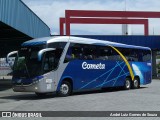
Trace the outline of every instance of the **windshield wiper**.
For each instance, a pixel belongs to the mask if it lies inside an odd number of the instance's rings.
[[[24,63],[26,70],[27,73],[29,78],[30,78],[30,76],[26,63]]]

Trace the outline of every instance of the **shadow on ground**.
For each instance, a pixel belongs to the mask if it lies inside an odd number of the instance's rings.
[[[18,101],[21,100],[37,100],[42,99],[57,98],[61,98],[59,97],[54,93],[50,93],[45,96],[41,96],[41,97],[36,95],[32,93],[26,93],[22,94],[24,93],[19,94],[19,92],[17,96],[17,94],[13,95],[6,96],[2,97],[0,97],[0,99],[10,99]],[[82,92],[78,92],[71,94],[73,95],[69,97],[73,97],[79,95],[95,94],[100,93],[108,93],[108,94],[112,92],[114,92],[125,91],[121,88],[108,88],[100,90],[95,90]],[[139,89],[139,90],[142,89],[148,88],[146,87],[142,87],[140,88]],[[137,90],[135,89],[130,89],[133,90]]]
[[[4,91],[9,89],[13,86],[12,85],[0,84],[0,91]]]
[[[102,93],[106,92],[107,93],[114,92],[125,91],[127,91],[122,88],[123,87],[118,87],[116,88],[104,88],[102,89],[89,91],[79,92],[74,93],[72,96],[77,95],[91,94]],[[141,87],[138,89],[143,89],[148,87]],[[129,89],[132,90],[137,90],[135,89]]]
[[[11,83],[11,79],[0,79],[0,91],[2,91],[10,89],[12,87]]]

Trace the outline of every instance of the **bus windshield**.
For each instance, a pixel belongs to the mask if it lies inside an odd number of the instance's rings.
[[[39,50],[43,49],[45,47],[41,46],[35,46],[33,47],[25,47],[20,49],[16,58],[15,63],[13,69],[14,72],[13,73],[14,77],[23,77],[28,78],[36,76],[41,74],[41,72],[42,72],[40,68],[42,67],[42,62],[40,61],[38,61],[38,54]]]
[[[19,50],[16,58],[15,61],[13,69],[13,77],[18,78],[32,78],[46,73],[50,71],[55,70],[58,66],[59,60],[61,56],[63,50],[66,44],[65,42],[57,42],[53,43],[52,43],[45,45],[41,45],[29,46],[23,47]],[[44,53],[40,62],[38,59],[38,52],[45,48],[53,48],[57,49],[49,52]]]

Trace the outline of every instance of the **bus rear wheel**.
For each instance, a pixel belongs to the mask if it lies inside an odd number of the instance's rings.
[[[63,81],[60,87],[60,90],[58,91],[58,95],[62,97],[65,97],[70,95],[72,90],[72,88],[70,82],[66,81]]]
[[[131,79],[130,78],[126,78],[125,81],[124,88],[125,90],[129,90],[131,87]]]
[[[139,80],[136,78],[135,78],[132,84],[132,88],[134,89],[138,89],[140,87]]]

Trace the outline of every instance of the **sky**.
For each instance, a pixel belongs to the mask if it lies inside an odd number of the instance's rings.
[[[59,34],[59,18],[65,16],[65,10],[101,10],[105,11],[109,10],[116,11],[124,11],[125,9],[128,11],[156,11],[160,12],[160,0],[126,0],[126,3],[125,0],[21,0],[36,14],[48,25],[51,30],[51,32],[54,36],[54,34]],[[99,24],[72,24],[71,27],[71,34],[74,35],[121,35],[122,33],[122,25],[117,24],[119,25]],[[149,34],[152,35],[159,35],[160,31],[160,19],[155,19],[151,18],[153,19],[149,19]],[[143,35],[144,33],[144,29],[143,25],[129,25],[129,32],[133,35]]]

